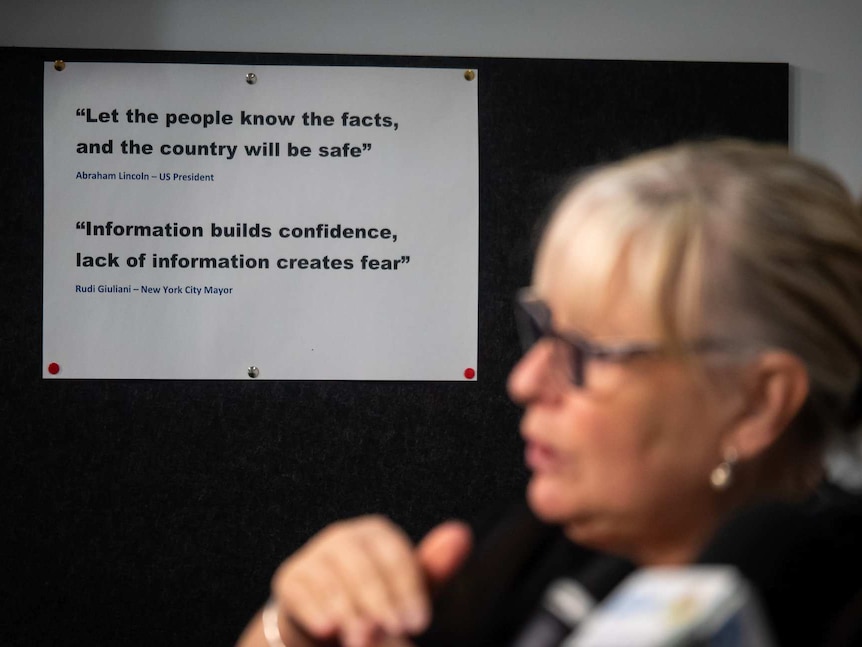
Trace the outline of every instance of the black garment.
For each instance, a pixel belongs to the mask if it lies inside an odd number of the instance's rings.
[[[779,647],[862,647],[862,499],[825,483],[809,501],[803,504],[764,502],[741,510],[719,529],[698,562],[734,565],[756,589]],[[494,526],[477,529],[477,545],[461,572],[437,595],[431,628],[415,641],[421,647],[502,647],[509,644],[536,610],[549,583],[562,576],[577,578],[593,563],[610,557],[567,541],[559,528],[538,522],[523,502],[509,509]]]
[[[752,584],[761,602],[779,647],[812,647],[820,645],[839,647],[861,647],[862,635],[862,499],[825,482],[808,501],[798,504],[773,501],[759,503],[740,510],[729,518],[715,534],[698,561],[702,563],[732,564]]]

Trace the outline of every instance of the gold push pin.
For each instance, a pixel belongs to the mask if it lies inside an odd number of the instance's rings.
[[[471,81],[475,79],[476,75],[474,71],[469,69],[464,72],[464,77],[467,81]]]
[[[54,69],[57,71],[62,71],[65,69],[66,65],[64,61],[59,59],[54,61]]]

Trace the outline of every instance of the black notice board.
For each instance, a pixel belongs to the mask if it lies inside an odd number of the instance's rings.
[[[686,138],[731,135],[786,143],[788,135],[789,66],[764,64],[25,49],[5,48],[0,55],[6,93],[0,121],[3,201],[2,282],[2,509],[7,600],[0,619],[1,644],[231,644],[266,594],[273,567],[318,528],[336,518],[374,511],[390,515],[416,537],[445,517],[475,515],[491,502],[518,496],[525,481],[515,407],[505,398],[505,376],[519,355],[510,307],[514,290],[528,282],[531,252],[544,207],[570,172],[629,153]],[[458,67],[479,69],[480,185],[479,355],[477,383],[42,380],[41,375],[42,155],[42,88],[43,60],[227,64]]]

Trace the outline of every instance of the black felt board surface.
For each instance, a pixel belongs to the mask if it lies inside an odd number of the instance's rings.
[[[0,399],[4,603],[0,623],[1,644],[232,644],[267,592],[270,575],[279,562],[328,521],[372,511],[390,515],[416,538],[444,517],[476,515],[489,504],[518,496],[526,480],[517,428],[518,411],[505,396],[505,378],[519,354],[510,308],[514,291],[528,282],[532,249],[544,208],[571,171],[681,138],[732,135],[786,143],[788,135],[788,65],[617,61],[22,49],[0,49],[4,96],[0,128],[0,181],[2,188],[2,395]],[[361,65],[476,68],[479,72],[480,182],[479,354],[477,382],[352,382],[43,380],[41,362],[42,205],[42,61],[53,59],[267,65]]]

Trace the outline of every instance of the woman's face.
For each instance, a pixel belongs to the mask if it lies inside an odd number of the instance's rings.
[[[525,459],[532,473],[527,496],[532,509],[543,520],[563,524],[569,537],[583,544],[627,556],[639,561],[682,561],[710,534],[719,514],[717,497],[709,485],[709,475],[722,459],[722,438],[732,421],[733,404],[684,359],[651,354],[619,362],[590,359],[586,365],[583,388],[560,379],[550,358],[554,346],[546,340],[538,342],[513,369],[508,382],[510,397],[524,408],[520,431],[526,442]],[[553,328],[560,333],[576,331],[594,342],[611,345],[659,340],[658,332],[646,316],[621,293],[608,300],[609,306],[590,320],[588,331],[567,316],[572,309],[563,286],[549,286],[539,292],[551,311]],[[678,547],[679,537],[689,537],[696,546]],[[683,556],[678,560],[670,555],[675,551]]]

